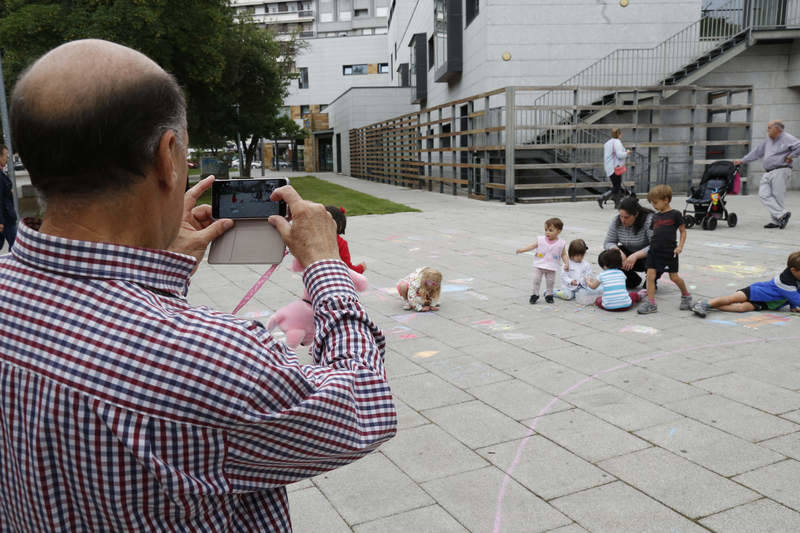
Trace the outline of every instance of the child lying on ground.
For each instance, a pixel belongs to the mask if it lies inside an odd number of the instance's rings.
[[[758,282],[737,291],[731,295],[714,298],[708,301],[700,300],[691,308],[695,315],[705,317],[709,309],[716,309],[732,312],[742,312],[768,310],[777,310],[789,304],[791,312],[800,312],[800,250],[789,255],[786,270],[776,275],[771,281]]]

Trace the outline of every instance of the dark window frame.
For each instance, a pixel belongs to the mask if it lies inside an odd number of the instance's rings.
[[[301,67],[297,70],[299,71],[298,80],[298,89],[307,89],[311,86],[309,84],[308,71],[308,67]]]
[[[480,14],[480,0],[465,0],[465,28],[469,26],[472,21]]]

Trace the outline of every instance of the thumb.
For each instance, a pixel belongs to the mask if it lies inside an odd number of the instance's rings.
[[[219,237],[234,226],[233,220],[229,219],[221,219],[214,222],[207,227],[197,232],[198,237],[205,243],[209,243]]]
[[[283,216],[277,215],[273,215],[269,217],[268,221],[271,225],[277,229],[284,241],[284,242],[288,242],[289,235],[291,230],[291,226],[287,220]]]

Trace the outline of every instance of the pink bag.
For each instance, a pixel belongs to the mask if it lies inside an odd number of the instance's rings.
[[[736,170],[731,191],[731,194],[736,195],[740,194],[741,190],[741,176],[740,171]]]
[[[624,175],[627,170],[627,168],[624,164],[617,166],[616,163],[616,155],[614,151],[612,151],[615,166],[614,170],[614,174],[618,176]]]

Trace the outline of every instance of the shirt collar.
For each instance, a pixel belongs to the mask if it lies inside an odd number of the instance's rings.
[[[21,223],[11,253],[17,260],[34,268],[69,276],[99,279],[126,281],[178,296],[184,296],[188,289],[189,278],[197,261],[193,257],[169,251],[132,247],[115,244],[67,239],[46,234],[32,229]]]

